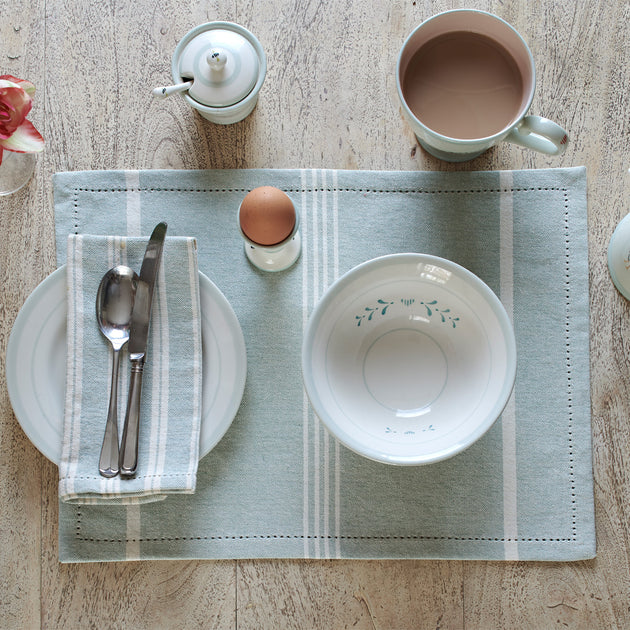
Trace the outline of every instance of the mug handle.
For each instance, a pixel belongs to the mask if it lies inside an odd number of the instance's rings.
[[[568,140],[568,136],[565,130],[553,121],[539,116],[530,115],[523,118],[521,122],[505,137],[506,141],[549,155],[560,155],[565,151]]]

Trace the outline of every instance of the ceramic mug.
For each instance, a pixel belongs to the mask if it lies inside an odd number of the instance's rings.
[[[434,156],[447,161],[458,162],[472,159],[503,140],[550,155],[558,155],[564,152],[568,138],[566,131],[551,120],[527,114],[533,99],[535,87],[535,68],[532,55],[526,43],[516,30],[501,18],[483,11],[466,9],[448,11],[436,15],[423,22],[408,36],[399,53],[396,70],[397,90],[404,114],[422,147]]]

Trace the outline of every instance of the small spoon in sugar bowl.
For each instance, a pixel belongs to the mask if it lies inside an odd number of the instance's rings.
[[[120,265],[110,269],[102,279],[97,292],[96,303],[96,312],[98,324],[101,331],[111,344],[113,349],[111,388],[106,426],[99,462],[99,471],[102,476],[110,478],[116,476],[119,471],[119,452],[117,406],[118,373],[119,369],[119,352],[129,339],[130,331],[130,324],[138,278],[137,274],[129,267]]]

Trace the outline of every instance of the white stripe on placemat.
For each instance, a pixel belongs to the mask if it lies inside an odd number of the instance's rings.
[[[141,236],[141,219],[139,181],[139,171],[135,170],[125,171],[126,188],[127,192],[126,199],[126,209],[127,231],[128,236]]]
[[[330,435],[324,424],[317,420],[317,430],[314,456],[321,462],[317,482],[321,490],[321,525],[317,526],[321,535],[314,540],[323,540],[322,549],[318,549],[324,558],[341,557],[340,544],[340,449],[338,441]],[[338,224],[338,196],[337,191],[338,177],[337,171],[319,170],[319,182],[314,182],[313,188],[319,190],[317,198],[318,221],[313,223],[313,229],[318,231],[319,252],[318,256],[319,268],[314,274],[314,283],[319,282],[316,299],[320,299],[339,275]]]
[[[330,437],[326,428],[319,423],[323,454],[323,494],[322,535],[324,544],[323,556],[330,559],[330,506],[331,502],[330,489]],[[326,175],[326,170],[320,171],[321,181],[320,185],[321,191],[320,213],[321,221],[321,257],[322,265],[321,276],[320,295],[324,295],[329,283],[328,273],[329,269],[328,258],[329,254],[328,231],[328,203]]]
[[[310,547],[309,543],[310,531],[310,499],[309,484],[310,478],[309,471],[310,455],[309,436],[310,428],[309,424],[310,406],[306,390],[303,390],[303,432],[302,436],[303,444],[303,518],[302,529],[304,558],[310,558]],[[307,204],[307,173],[304,169],[300,171],[301,188],[301,225],[302,251],[301,255],[302,273],[302,335],[304,335],[308,321],[310,304],[308,297],[308,284],[309,251],[307,244],[309,232]]]
[[[140,508],[140,504],[136,503],[127,505],[126,512],[127,517],[126,522],[126,534],[125,557],[128,561],[136,560],[140,559],[141,518]]]
[[[504,554],[506,560],[518,560],[518,514],[517,497],[516,422],[514,392],[512,394],[502,415],[503,473],[504,536]],[[513,175],[511,171],[500,171],[500,298],[511,321],[513,321],[514,305],[513,231],[514,227],[513,202]]]
[[[340,493],[341,481],[340,477],[341,473],[340,466],[340,446],[338,440],[334,439],[334,446],[334,520],[335,558],[341,558],[340,539],[340,523],[341,519],[340,508]],[[336,169],[332,173],[333,203],[333,282],[337,280],[339,276],[339,234],[338,213],[339,209],[338,186],[338,173]]]
[[[340,557],[341,553],[339,541],[340,523],[340,444],[333,439],[311,408],[305,392],[303,402],[303,522],[304,556],[318,558]],[[337,172],[321,170],[301,171],[301,195],[302,279],[303,333],[306,329],[311,312],[330,285],[339,276],[339,260]]]
[[[339,209],[338,182],[338,171],[334,170],[332,173],[333,201],[333,281],[337,280],[339,276],[339,232],[338,213]]]
[[[320,543],[321,493],[320,446],[320,421],[316,414],[312,414],[313,422],[313,547],[313,556],[317,559],[321,558]],[[320,259],[319,245],[320,247],[319,228],[317,178],[317,171],[313,170],[311,174],[311,188],[312,249],[313,258],[312,267],[312,309],[316,306],[319,299],[319,286],[320,280],[319,273]]]

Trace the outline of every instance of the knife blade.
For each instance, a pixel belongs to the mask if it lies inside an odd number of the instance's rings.
[[[128,350],[131,367],[130,384],[120,454],[120,475],[127,478],[135,476],[137,468],[140,406],[144,364],[146,359],[153,292],[160,264],[167,227],[167,223],[161,222],[155,227],[148,243],[142,264],[131,317],[130,334]]]

